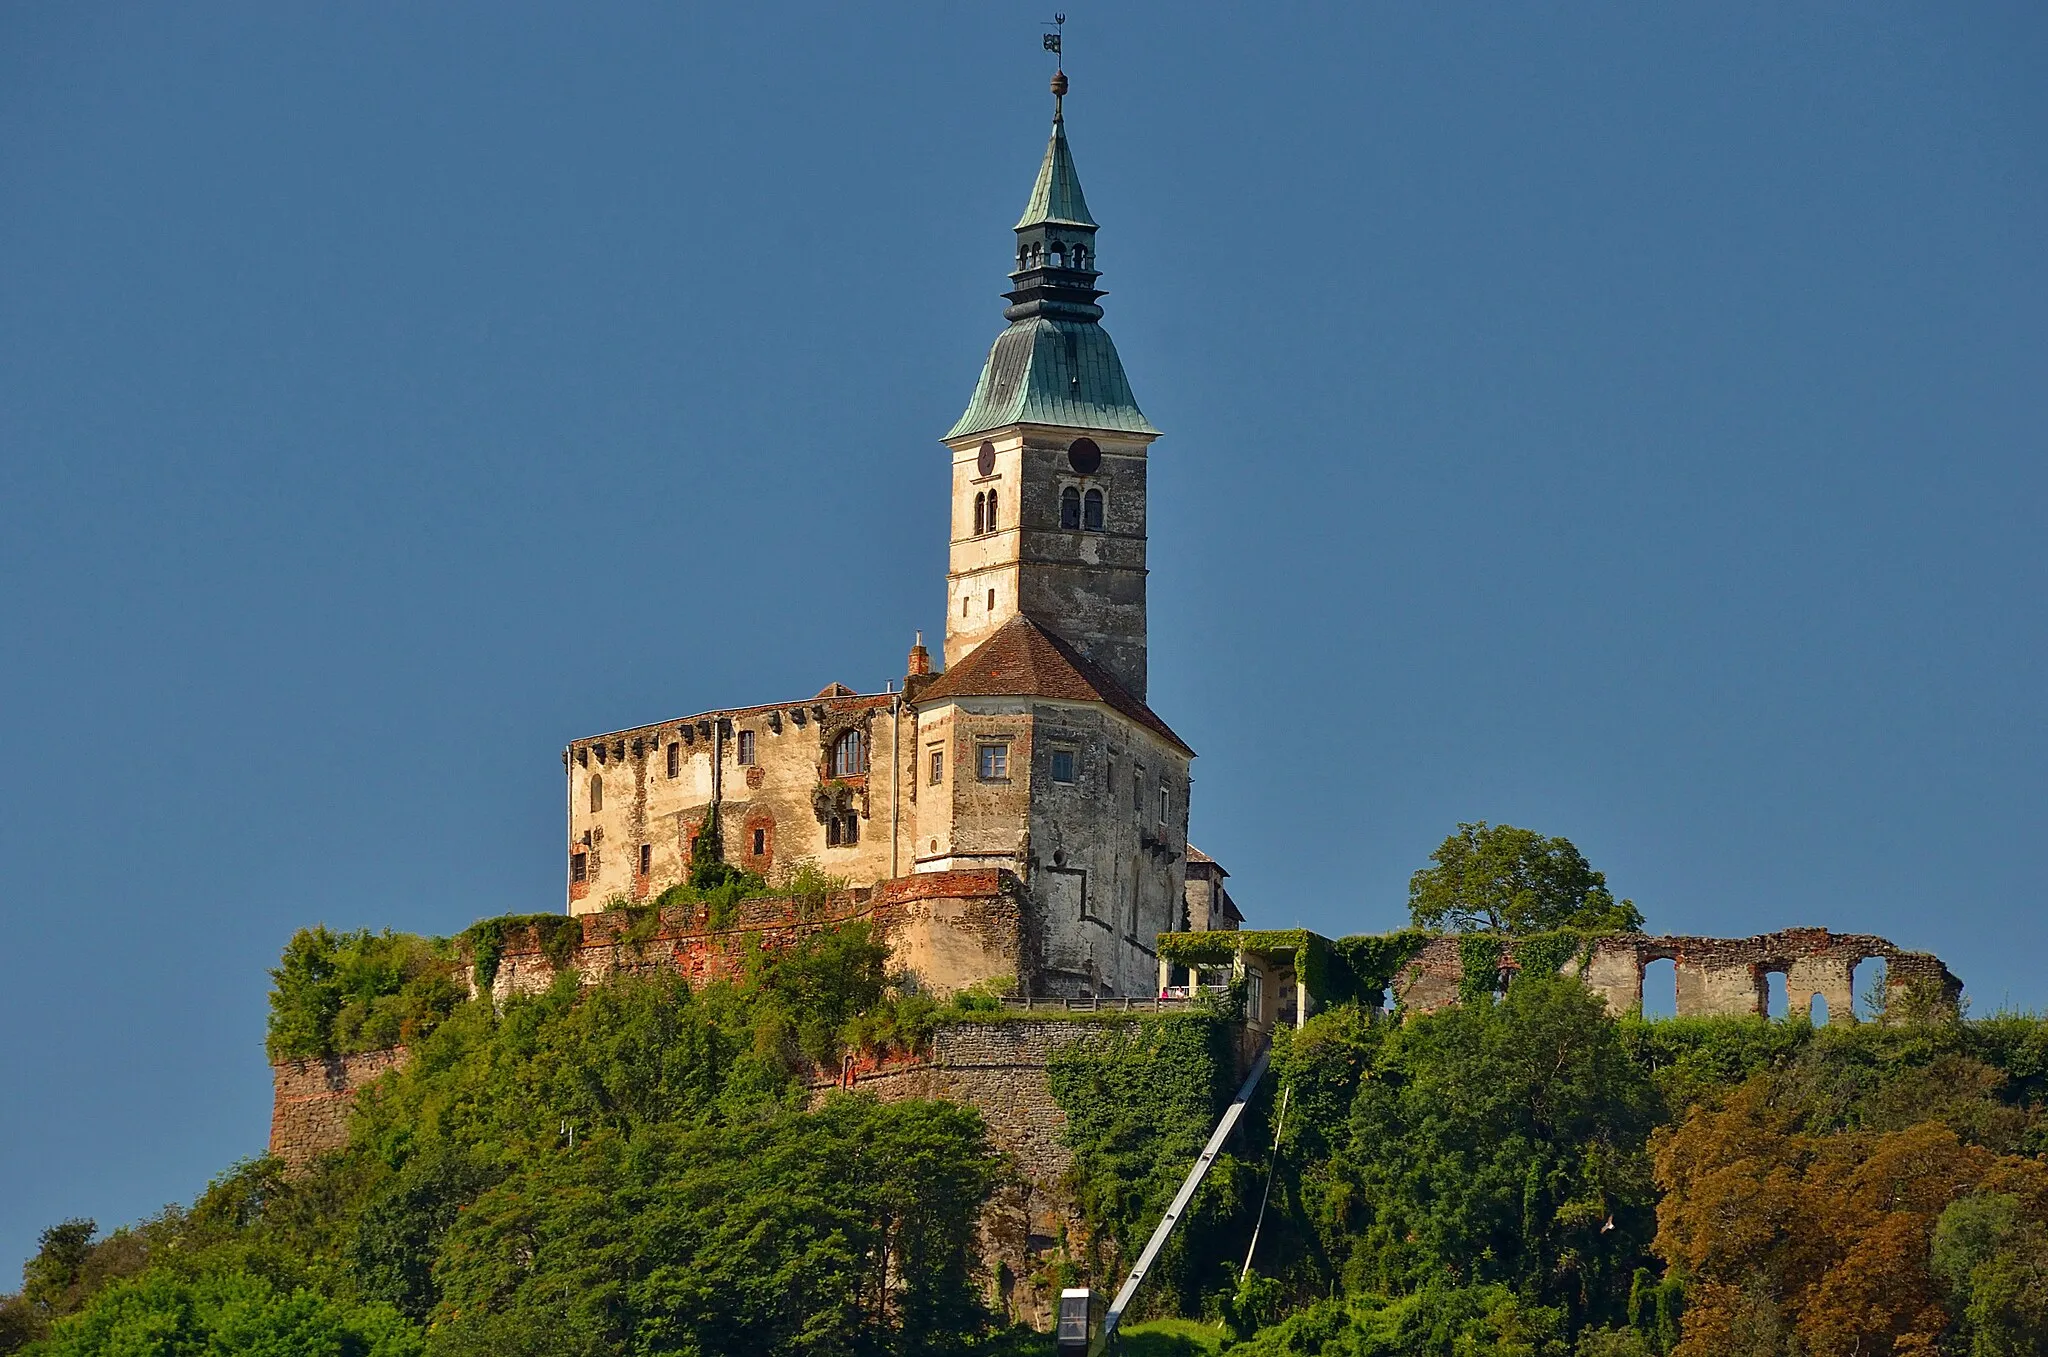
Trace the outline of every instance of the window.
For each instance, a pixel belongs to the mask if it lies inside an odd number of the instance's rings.
[[[1102,490],[1090,488],[1086,493],[1084,500],[1083,527],[1089,530],[1100,531],[1104,526],[1104,503]]]
[[[1170,823],[1171,818],[1170,813],[1171,802],[1170,789],[1166,784],[1161,784],[1159,791],[1159,824],[1163,827]]]
[[[856,729],[844,732],[834,742],[832,760],[832,777],[843,778],[864,775],[868,770],[868,758],[862,732]]]
[[[984,781],[1004,781],[1008,779],[1008,744],[985,743],[978,746],[979,778]]]
[[[1060,500],[1060,525],[1062,529],[1075,530],[1081,528],[1081,496],[1077,487],[1069,486],[1062,490]]]
[[[761,856],[767,853],[767,831],[765,827],[757,827],[752,832],[752,852],[754,856]]]
[[[987,610],[992,614],[996,608],[996,590],[990,589],[987,594]]]
[[[749,766],[754,765],[756,761],[755,731],[743,730],[737,734],[737,761],[740,765]]]
[[[1252,1021],[1263,1021],[1262,984],[1262,976],[1256,971],[1247,971],[1247,1005]]]
[[[985,518],[987,497],[985,493],[977,493],[974,503],[973,520],[973,533],[978,536],[985,532]]]
[[[571,881],[577,883],[587,882],[588,876],[588,855],[582,851],[571,854],[570,867]]]
[[[672,742],[667,745],[667,776],[672,779],[679,777],[680,767],[680,743]]]
[[[970,600],[967,596],[963,596],[961,604],[961,614],[964,619],[969,615]]]
[[[1144,777],[1142,768],[1134,768],[1132,780],[1133,809],[1141,815],[1144,808]]]
[[[603,788],[601,775],[592,775],[589,784],[589,808],[592,813],[602,812],[603,807]]]
[[[1068,784],[1075,783],[1075,752],[1068,749],[1053,749],[1051,756],[1051,774],[1053,782]]]
[[[999,517],[998,512],[998,493],[992,489],[987,493],[987,512],[986,531],[992,533],[997,530]]]
[[[638,875],[645,878],[651,874],[651,844],[640,845]]]
[[[931,785],[938,785],[942,783],[944,775],[944,751],[942,747],[932,747],[929,751],[929,781]]]
[[[859,837],[859,818],[857,813],[849,813],[844,815],[834,814],[827,821],[827,846],[849,847],[857,844]]]

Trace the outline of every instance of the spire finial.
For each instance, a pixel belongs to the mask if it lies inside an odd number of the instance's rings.
[[[1050,85],[1055,101],[1055,111],[1054,122],[1063,121],[1062,107],[1063,99],[1069,88],[1068,80],[1063,71],[1062,49],[1063,25],[1065,21],[1065,13],[1055,13],[1051,22],[1055,31],[1043,35],[1043,48],[1055,55],[1056,69]]]

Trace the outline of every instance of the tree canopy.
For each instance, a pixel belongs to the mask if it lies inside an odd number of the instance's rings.
[[[1641,931],[1644,919],[1631,900],[1615,901],[1604,877],[1567,838],[1543,836],[1531,830],[1483,822],[1463,823],[1431,855],[1433,866],[1415,872],[1410,881],[1409,909],[1415,925],[1435,931],[1525,934],[1569,927],[1600,931]]]

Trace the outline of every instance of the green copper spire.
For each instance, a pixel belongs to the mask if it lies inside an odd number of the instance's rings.
[[[1063,116],[1056,114],[1043,161],[1026,208],[1016,225],[1017,230],[1045,224],[1064,224],[1093,228],[1097,225],[1089,213],[1065,134]]]
[[[1065,133],[1062,106],[1069,82],[1061,72],[1054,77],[1055,112],[1050,138],[1025,212],[1016,225],[1017,246],[1005,318],[1012,323],[993,346],[968,409],[946,436],[949,440],[1019,423],[1156,435],[1138,407],[1111,339],[1098,323],[1102,315],[1095,263],[1096,223],[1088,211]]]

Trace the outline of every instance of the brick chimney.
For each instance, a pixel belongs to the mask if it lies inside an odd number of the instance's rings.
[[[922,640],[922,632],[915,633],[915,641],[909,653],[907,665],[907,674],[912,677],[925,676],[931,674],[931,662],[929,653]]]

